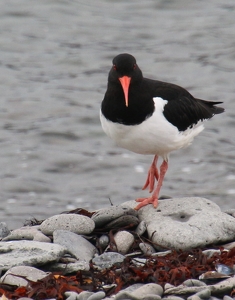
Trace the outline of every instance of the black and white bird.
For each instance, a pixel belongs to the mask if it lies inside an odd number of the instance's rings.
[[[135,58],[131,54],[124,53],[116,56],[113,60],[113,65],[109,73],[107,90],[101,105],[100,118],[103,130],[109,137],[115,141],[117,145],[136,153],[155,156],[149,170],[146,182],[142,189],[149,187],[149,193],[153,192],[151,197],[135,199],[139,203],[135,209],[138,209],[148,204],[152,203],[155,208],[157,207],[159,194],[168,166],[168,158],[171,151],[186,147],[191,144],[193,140],[204,128],[203,121],[211,118],[216,114],[222,113],[225,109],[215,106],[223,102],[213,102],[195,98],[186,90],[178,85],[144,78]],[[157,161],[159,156],[162,157],[163,161],[158,172]],[[156,180],[157,184],[154,190]]]

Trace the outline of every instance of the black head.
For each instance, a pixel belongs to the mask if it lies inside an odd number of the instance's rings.
[[[142,79],[143,78],[142,73],[137,64],[136,61],[135,57],[127,53],[123,53],[116,56],[113,60],[113,65],[110,71],[108,81],[113,84],[118,84],[122,86],[125,97],[126,106],[128,106],[128,93],[130,84],[138,84]]]

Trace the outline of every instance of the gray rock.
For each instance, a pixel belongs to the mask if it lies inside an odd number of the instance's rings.
[[[189,280],[185,280],[183,283],[183,285],[188,287],[197,286],[205,286],[207,285],[203,282],[199,280],[195,279],[187,279]]]
[[[179,286],[167,289],[164,293],[166,295],[188,295],[197,294],[198,296],[198,292],[205,290],[205,288],[210,290],[211,294],[214,296],[224,294],[229,294],[233,289],[235,285],[235,276],[234,276],[212,285],[208,285],[207,287],[203,286],[186,287],[183,285],[179,285]]]
[[[99,291],[99,292],[94,293],[86,300],[99,300],[104,298],[105,297],[105,293],[103,291]]]
[[[78,262],[70,263],[54,263],[44,267],[44,269],[48,270],[52,272],[61,272],[64,274],[70,274],[79,271],[89,271],[90,269],[89,263],[85,261],[76,261]]]
[[[28,281],[28,280],[36,282],[46,277],[50,273],[46,273],[33,267],[25,266],[15,266],[17,267],[13,267],[10,269],[1,277],[0,282],[3,283],[11,285],[23,286],[27,286],[29,282]]]
[[[83,298],[79,298],[80,294],[84,292],[82,292],[79,294],[75,292],[71,291],[68,291],[64,293],[64,295],[66,298],[66,300],[76,300],[81,299]],[[84,298],[84,300],[88,299],[86,298]]]
[[[139,224],[139,220],[136,216],[130,215],[122,215],[124,216],[119,217],[114,220],[110,222],[105,225],[105,230],[116,229],[132,225],[133,228]]]
[[[196,294],[191,296],[190,296],[186,299],[189,300],[201,300],[201,298]]]
[[[153,246],[148,243],[141,243],[140,242],[139,247],[144,254],[148,256],[149,256],[156,252]]]
[[[55,244],[39,242],[31,241],[13,241],[9,242],[0,242],[0,269],[7,270],[14,266],[25,265],[32,266],[43,265],[47,263],[56,261],[66,252],[65,248],[59,245]]]
[[[233,300],[235,299],[229,296],[225,295],[223,298],[223,300]]]
[[[172,295],[170,296],[161,298],[161,300],[184,300],[184,298]],[[197,300],[199,300],[198,298]]]
[[[137,227],[135,231],[137,235],[142,236],[145,232],[147,230],[147,226],[145,221],[141,221]]]
[[[99,237],[98,242],[99,246],[103,249],[105,249],[109,244],[109,239],[108,235],[103,235]]]
[[[94,214],[92,215],[92,219],[95,223],[96,228],[97,227],[101,227],[113,220],[114,220],[124,215],[132,215],[136,216],[137,214],[137,213],[134,209],[129,207],[128,205],[127,207],[121,206],[111,206],[107,208],[103,208],[99,210]]]
[[[95,246],[94,246],[88,241],[80,235],[74,233],[66,230],[55,230],[53,234],[53,240],[55,244],[59,244],[65,247],[70,254],[71,254],[81,261],[85,261],[88,262],[94,257],[95,253],[98,253],[98,251]]]
[[[0,239],[5,237],[10,234],[10,230],[8,228],[6,223],[4,222],[0,222]]]
[[[148,283],[150,284],[146,284],[138,288],[131,292],[127,291],[128,290],[121,291],[116,295],[115,299],[128,299],[139,300],[143,299],[154,300],[160,300],[163,293],[163,289],[160,285],[153,283]]]
[[[13,230],[8,236],[3,239],[3,241],[20,240],[32,240],[37,241],[50,243],[51,242],[50,238],[45,235],[40,231],[39,226],[27,226],[17,229]]]
[[[98,256],[93,258],[92,261],[98,268],[103,269],[109,268],[114,265],[118,265],[122,263],[126,257],[122,255],[122,254],[114,252],[106,252]]]
[[[211,295],[211,290],[207,288],[204,289],[198,292],[192,296],[188,297],[187,300],[199,300],[195,298],[198,297],[200,299],[209,299]]]
[[[59,229],[63,230],[67,230],[78,234],[89,234],[94,230],[95,226],[94,221],[90,218],[82,215],[74,214],[59,214],[61,215],[56,215],[49,218],[44,221],[40,226],[41,231],[45,234],[48,235],[52,235],[55,230]]]
[[[134,241],[134,236],[130,233],[126,231],[119,231],[114,235],[114,239],[117,247],[117,251],[122,254],[126,254],[128,252]]]
[[[210,244],[215,244],[233,240],[235,239],[235,218],[221,211],[218,205],[207,199],[196,197],[192,197],[190,198],[179,198],[164,200],[159,200],[159,204],[156,209],[151,205],[145,206],[139,210],[139,219],[146,221],[148,234],[152,239],[153,242],[163,247],[173,249],[171,248],[185,250],[193,248],[200,247]],[[130,207],[136,207],[136,201],[130,201],[123,204],[126,205],[130,204]]]

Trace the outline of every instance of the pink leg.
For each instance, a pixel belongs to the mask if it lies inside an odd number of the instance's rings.
[[[135,209],[136,210],[140,209],[142,207],[147,205],[148,204],[153,204],[154,208],[156,208],[158,204],[158,199],[160,191],[164,178],[165,175],[167,171],[168,167],[168,162],[164,160],[162,164],[161,165],[160,170],[160,174],[157,186],[151,197],[147,198],[140,198],[136,199],[136,202],[142,202],[136,206]]]
[[[155,183],[155,179],[158,180],[159,176],[157,168],[157,163],[158,157],[159,156],[155,155],[152,163],[149,169],[147,179],[145,183],[145,184],[142,189],[144,190],[145,189],[149,186],[149,192],[151,193],[153,191]]]

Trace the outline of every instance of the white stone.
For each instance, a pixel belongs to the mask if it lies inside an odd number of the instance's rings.
[[[14,266],[26,265],[30,266],[34,266],[41,265],[51,262],[57,261],[66,252],[66,248],[56,244],[23,240],[23,241],[0,242],[0,269],[7,270]]]
[[[126,231],[119,231],[114,235],[114,239],[117,247],[117,251],[122,254],[126,254],[128,252],[134,241],[134,236],[130,233]]]
[[[139,217],[140,221],[144,220],[147,224],[147,229],[149,237],[152,238],[153,243],[165,248],[186,250],[192,248],[201,247],[210,244],[215,244],[233,240],[235,239],[235,218],[221,211],[218,205],[204,198],[194,197],[189,198],[179,198],[163,200],[159,200],[159,203],[156,209],[151,205],[147,205],[139,210]],[[123,204],[124,205],[130,205],[130,207],[136,207],[136,201],[130,201]]]
[[[82,215],[74,214],[62,214],[58,215],[55,215],[45,220],[40,226],[41,231],[45,234],[48,235],[52,235],[55,230],[59,229],[66,230],[79,234],[87,234],[91,233],[94,229],[95,225],[94,221],[90,218]]]
[[[27,286],[29,282],[28,281],[28,280],[36,282],[46,277],[49,273],[44,272],[40,270],[30,266],[15,266],[17,267],[13,267],[6,272],[0,279],[1,283],[20,286]]]

